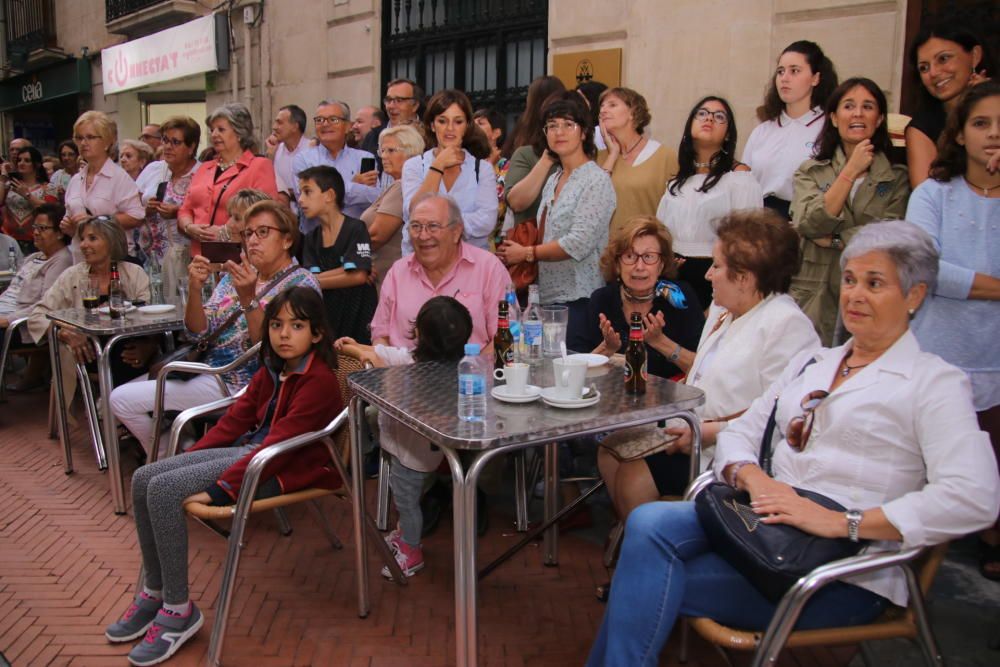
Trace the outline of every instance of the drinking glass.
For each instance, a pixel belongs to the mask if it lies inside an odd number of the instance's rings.
[[[88,318],[96,317],[99,303],[99,279],[95,276],[90,276],[81,284],[81,292],[82,302]]]
[[[568,320],[568,307],[564,305],[550,305],[542,307],[543,334],[542,349],[543,354],[547,356],[561,356],[561,346],[566,340]]]

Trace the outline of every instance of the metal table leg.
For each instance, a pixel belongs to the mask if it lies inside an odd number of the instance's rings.
[[[559,500],[558,443],[545,444],[544,499],[544,523],[548,524],[558,510]],[[546,531],[544,537],[544,545],[543,563],[548,566],[558,565],[558,525],[553,523]]]
[[[358,616],[365,619],[370,611],[368,568],[366,554],[366,532],[364,528],[366,505],[363,483],[363,447],[362,438],[365,415],[363,402],[356,396],[351,399],[349,415],[350,425],[350,440],[352,445],[351,460],[351,481],[353,500],[352,504],[355,544],[356,569],[358,590]]]
[[[475,604],[476,582],[475,549],[476,530],[475,521],[476,513],[475,509],[476,499],[475,486],[471,487],[471,494],[467,494],[466,489],[467,484],[462,464],[456,451],[441,446],[449,465],[453,483],[453,513],[455,588],[455,611],[456,667],[472,667],[476,666],[476,611]],[[470,590],[472,602],[471,607],[469,602]],[[471,535],[471,539],[467,541],[467,535]],[[472,550],[468,549],[471,540]],[[471,495],[471,507],[468,503]]]
[[[529,528],[528,507],[528,494],[532,492],[527,487],[527,464],[526,462],[527,450],[520,450],[513,454],[515,473],[515,494],[516,528],[517,532],[527,532]]]
[[[113,386],[110,364],[110,354],[114,345],[129,336],[113,336],[102,345],[98,343],[100,351],[97,361],[103,416],[105,454],[108,462],[109,482],[115,514],[126,514],[126,508],[116,424],[116,420],[112,411],[110,396]]]
[[[64,455],[64,471],[67,475],[73,472],[72,456],[68,428],[66,407],[62,375],[59,356],[58,326],[53,322],[48,331],[50,360],[53,374],[53,381],[55,389],[57,428]]]

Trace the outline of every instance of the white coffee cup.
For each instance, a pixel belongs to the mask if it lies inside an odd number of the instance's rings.
[[[494,377],[498,380],[504,380],[509,394],[517,396],[525,394],[529,376],[530,366],[525,363],[514,363],[494,370]]]
[[[556,393],[557,397],[565,399],[581,399],[582,391],[588,366],[586,359],[572,358],[565,358],[559,357],[552,360],[555,381]]]

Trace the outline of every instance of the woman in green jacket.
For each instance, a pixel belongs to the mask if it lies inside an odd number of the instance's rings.
[[[851,78],[841,84],[831,95],[826,105],[826,120],[812,159],[805,161],[795,173],[794,198],[791,206],[792,222],[802,238],[802,266],[792,282],[790,293],[814,324],[825,347],[833,344],[841,279],[839,260],[841,251],[856,231],[869,222],[904,217],[909,191],[906,167],[891,164],[887,156],[890,146],[887,124],[887,105],[885,97],[878,85],[866,78]]]

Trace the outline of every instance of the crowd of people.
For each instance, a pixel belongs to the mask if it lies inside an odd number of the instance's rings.
[[[440,90],[430,96],[407,78],[389,82],[382,103],[357,109],[336,98],[319,102],[311,118],[295,103],[281,107],[263,144],[247,107],[228,103],[207,115],[208,138],[194,119],[177,115],[126,140],[104,112],[85,111],[53,157],[16,138],[0,171],[4,261],[16,275],[0,299],[0,328],[28,316],[20,347],[44,344],[50,311],[80,305],[88,289],[107,301],[112,264],[116,262],[126,299],[149,301],[154,273],[168,298],[183,296],[186,335],[207,343],[206,363],[222,366],[262,342],[260,357],[222,377],[230,392],[249,387],[218,425],[181,456],[139,468],[131,486],[146,575],[130,609],[106,631],[110,642],[142,640],[129,659],[143,666],[169,658],[203,623],[188,596],[184,503],[234,503],[247,461],[263,446],[318,427],[343,406],[332,373],[336,351],[383,365],[459,359],[467,342],[489,353],[498,324],[497,305],[513,286],[522,298],[534,282],[542,303],[568,307],[567,347],[612,356],[624,350],[632,314],[641,315],[650,373],[701,388],[707,399],[699,411],[706,469],[750,495],[764,522],[787,523],[818,536],[860,538],[890,545],[929,545],[993,526],[1000,502],[995,459],[1000,433],[1000,153],[1000,83],[987,45],[962,26],[943,24],[921,32],[909,51],[925,100],[907,128],[904,159],[891,149],[886,98],[878,83],[860,76],[842,80],[819,44],[795,41],[781,53],[742,155],[733,110],[724,96],[706,95],[691,105],[680,139],[652,138],[650,109],[640,91],[589,81],[572,90],[550,75],[530,83],[525,109],[512,128],[492,109],[476,109],[461,90]],[[681,494],[688,482],[691,431],[670,423],[666,448],[631,459],[614,454],[617,444],[654,436],[662,425],[621,431],[603,443],[597,463],[626,534],[604,621],[590,656],[593,665],[654,665],[678,615],[702,615],[753,630],[766,623],[775,607],[708,543],[691,503],[652,501]],[[422,569],[420,494],[441,456],[428,442],[381,417],[381,444],[393,455],[390,481],[401,521],[388,539],[407,577]],[[159,342],[138,338],[113,351],[113,413],[148,453],[167,436],[152,431],[155,382],[147,376]],[[890,603],[905,604],[905,588],[895,575],[863,577],[825,589],[806,608],[801,627],[867,622]],[[337,480],[318,450],[267,473],[264,496]],[[214,377],[166,381],[165,410],[181,410],[222,396]],[[93,363],[94,349],[84,336],[60,333],[60,364]],[[757,466],[760,438],[770,413],[779,426],[773,477]],[[1000,580],[1000,532],[983,531],[982,574]],[[853,519],[798,497],[792,485],[824,492],[857,512]],[[46,356],[34,355],[15,386],[23,391],[44,384]],[[220,243],[235,244],[234,255],[214,259]]]

